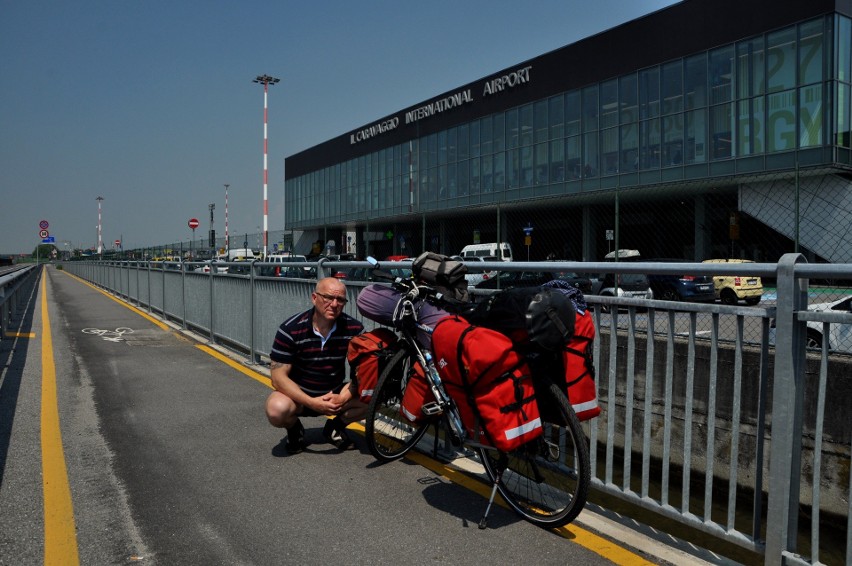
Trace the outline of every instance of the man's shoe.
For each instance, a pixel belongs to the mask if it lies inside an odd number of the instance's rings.
[[[346,450],[354,448],[354,443],[346,431],[346,426],[339,417],[335,417],[328,420],[325,425],[323,431],[323,435],[328,442],[340,450]]]
[[[304,428],[300,420],[297,419],[296,424],[292,427],[287,429],[287,442],[286,444],[288,453],[292,455],[302,452],[307,447],[304,437]]]

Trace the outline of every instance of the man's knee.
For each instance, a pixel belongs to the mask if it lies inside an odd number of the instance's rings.
[[[266,404],[266,416],[271,425],[280,428],[288,427],[293,425],[297,417],[297,411],[298,407],[293,400],[280,392],[274,391],[268,398]]]

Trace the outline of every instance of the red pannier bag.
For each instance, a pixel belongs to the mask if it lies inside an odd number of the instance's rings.
[[[423,421],[426,417],[422,410],[423,405],[428,401],[434,401],[434,397],[431,394],[430,388],[423,369],[419,363],[415,363],[412,371],[403,393],[400,412],[406,419],[415,424]]]
[[[574,324],[574,335],[566,342],[563,354],[568,399],[579,420],[583,421],[596,417],[602,412],[597,400],[595,377],[595,370],[592,357],[592,347],[595,336],[595,329],[590,310],[585,310],[582,314],[577,313]]]
[[[461,317],[451,316],[440,321],[433,332],[432,341],[436,364],[448,392],[456,402],[465,425],[475,440],[482,442],[479,437],[483,432],[487,443],[506,453],[541,435],[542,425],[530,370],[522,356],[513,349],[511,339],[496,331],[471,325]]]
[[[352,370],[352,379],[356,383],[359,400],[363,403],[369,403],[371,399],[379,377],[389,360],[398,349],[397,342],[397,336],[390,330],[386,328],[377,328],[372,331],[360,334],[351,339],[348,347],[347,358]]]

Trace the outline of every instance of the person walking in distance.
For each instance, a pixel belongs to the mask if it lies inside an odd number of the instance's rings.
[[[329,277],[319,280],[311,296],[312,308],[291,317],[279,325],[270,354],[270,374],[274,390],[267,399],[265,408],[268,420],[273,426],[287,429],[287,451],[291,454],[299,453],[306,448],[304,428],[299,417],[330,416],[323,429],[324,439],[342,451],[355,446],[346,429],[349,424],[362,418],[367,408],[359,399],[351,383],[345,382],[347,349],[350,339],[364,330],[360,321],[342,312],[347,302],[345,284],[337,278]]]

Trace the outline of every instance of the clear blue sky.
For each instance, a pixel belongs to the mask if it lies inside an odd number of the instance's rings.
[[[31,252],[38,242],[39,221],[46,219],[59,247],[93,247],[97,236],[97,196],[102,196],[104,245],[122,237],[126,249],[191,239],[188,218],[202,221],[195,237],[205,237],[209,228],[209,203],[215,203],[215,229],[224,236],[224,184],[229,183],[229,230],[232,234],[253,233],[262,225],[263,161],[263,87],[251,81],[263,73],[282,79],[269,92],[269,230],[282,229],[284,158],[430,97],[675,3],[671,0],[502,0],[362,1],[78,0],[0,0],[0,253]]]

